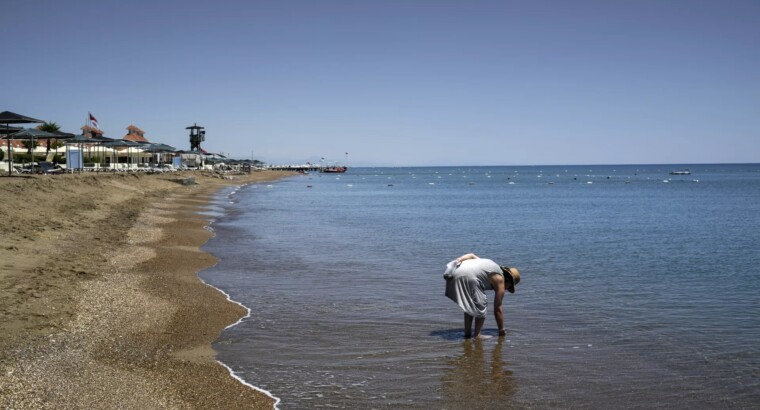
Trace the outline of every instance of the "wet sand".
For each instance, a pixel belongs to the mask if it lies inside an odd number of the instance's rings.
[[[173,408],[272,408],[275,400],[236,381],[223,366],[217,363],[211,345],[222,329],[246,313],[243,307],[227,301],[224,294],[202,283],[196,273],[216,262],[214,257],[198,249],[212,234],[203,228],[208,220],[197,213],[220,187],[282,178],[293,173],[265,171],[223,178],[203,173],[32,176],[28,177],[0,177],[0,408]],[[180,179],[194,177],[195,185],[181,185]]]

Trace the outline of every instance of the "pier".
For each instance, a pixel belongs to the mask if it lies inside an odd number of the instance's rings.
[[[264,168],[277,171],[284,171],[307,172],[322,172],[322,170],[329,167],[315,164],[303,164],[301,165],[269,165]]]

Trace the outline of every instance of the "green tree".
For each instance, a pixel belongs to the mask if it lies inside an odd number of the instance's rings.
[[[32,157],[32,150],[38,146],[38,142],[37,140],[31,141],[33,140],[24,140],[22,143],[23,145],[27,150],[29,156]]]
[[[38,126],[37,127],[38,130],[49,132],[56,132],[60,131],[60,127],[57,123],[53,122],[44,122],[44,123]]]
[[[49,132],[56,132],[60,131],[60,127],[57,123],[53,122],[45,122],[37,127],[38,130]],[[46,153],[49,153],[51,149],[56,149],[64,144],[60,143],[55,139],[48,139],[46,141]]]
[[[54,139],[53,142],[50,143],[50,148],[53,149],[57,149],[62,147],[66,144],[62,141],[60,141],[56,139]]]

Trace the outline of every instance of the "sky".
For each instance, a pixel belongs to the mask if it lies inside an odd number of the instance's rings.
[[[239,158],[253,158],[275,164],[335,161],[351,166],[532,165],[760,162],[760,3],[756,0],[516,1],[414,0],[128,1],[4,0],[0,37],[4,38],[0,70],[0,109],[58,123],[64,131],[79,132],[90,111],[107,137],[121,138],[132,123],[145,131],[147,139],[189,150],[188,126],[196,123],[207,128],[203,149]]]

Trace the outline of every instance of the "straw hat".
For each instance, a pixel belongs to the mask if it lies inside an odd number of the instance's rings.
[[[515,287],[520,281],[520,273],[518,269],[513,267],[500,266],[506,281],[508,282],[507,286],[507,290],[511,293],[515,293]]]

